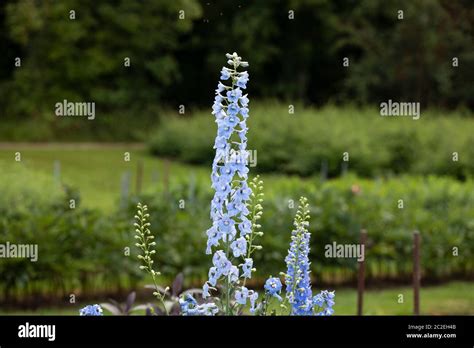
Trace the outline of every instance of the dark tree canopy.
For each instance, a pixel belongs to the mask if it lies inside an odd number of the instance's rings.
[[[146,117],[155,107],[185,105],[209,106],[211,101],[216,77],[227,52],[236,51],[250,62],[251,91],[253,97],[276,98],[320,105],[330,102],[378,103],[389,98],[421,102],[423,106],[450,108],[474,105],[474,61],[473,38],[474,8],[469,0],[372,1],[314,0],[236,1],[184,0],[115,1],[71,0],[63,1],[5,0],[0,5],[0,64],[0,90],[2,118],[49,118],[54,103],[64,100],[94,100],[103,113],[133,112],[134,118]],[[15,57],[21,57],[21,68],[15,67]],[[342,66],[344,57],[349,58],[349,67]],[[126,58],[130,58],[130,67],[125,66]],[[399,19],[399,11],[403,11],[403,19]],[[452,67],[456,58],[458,66]]]

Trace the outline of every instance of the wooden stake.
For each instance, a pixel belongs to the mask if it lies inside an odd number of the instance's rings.
[[[365,285],[365,257],[367,237],[367,231],[364,229],[362,229],[360,235],[360,244],[364,246],[364,251],[363,260],[359,262],[358,275],[358,288],[357,311],[357,315],[361,316],[362,314],[363,316],[363,296]]]
[[[53,166],[53,176],[56,183],[60,184],[61,182],[61,164],[59,160],[55,160]]]
[[[121,195],[120,193],[121,201],[121,207],[126,207],[129,194],[130,180],[130,173],[131,172],[127,171],[122,174],[121,181]]]
[[[143,161],[139,160],[137,163],[137,167],[136,184],[136,194],[138,195],[141,193],[143,177]]]
[[[420,256],[420,235],[418,231],[414,231],[413,235],[414,239],[413,240],[414,244],[413,257],[414,266],[413,273],[414,301],[414,315],[419,315],[420,311],[420,283],[421,279]]]

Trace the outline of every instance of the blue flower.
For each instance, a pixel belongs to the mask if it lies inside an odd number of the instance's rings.
[[[251,232],[252,224],[250,220],[246,218],[247,219],[242,219],[242,222],[240,223],[238,227],[239,227],[240,235],[244,236],[250,233]]]
[[[230,108],[234,105],[237,105],[235,104],[231,104],[229,107],[229,116],[224,119],[224,120],[229,127],[234,128],[239,122],[239,118],[235,116],[237,114],[238,110],[237,108],[237,112],[233,113],[230,112]]]
[[[226,86],[220,82],[218,84],[218,88],[216,89],[216,93],[220,93],[226,89]]]
[[[215,180],[213,184],[213,187],[216,191],[216,196],[221,198],[225,198],[231,191],[231,188],[229,183],[226,177],[217,177],[219,178]]]
[[[324,300],[323,296],[320,294],[314,296],[312,301],[315,306],[321,307],[323,306],[325,301]]]
[[[233,103],[228,106],[228,110],[229,115],[234,116],[235,116],[239,113],[240,109],[237,103]],[[235,120],[237,120],[236,118]]]
[[[335,295],[334,291],[330,292],[325,289],[318,294],[313,297],[312,302],[313,307],[312,309],[315,314],[321,316],[327,316],[331,315],[335,312],[332,307],[335,305],[335,300],[334,302]]]
[[[232,264],[227,258],[225,254],[221,249],[214,254],[213,259],[213,265],[215,266],[217,274],[222,275],[228,275],[231,269],[232,265]]]
[[[219,240],[221,237],[221,233],[220,233],[215,225],[214,225],[209,229],[208,229],[206,233],[208,237],[207,244],[206,254],[210,254],[211,252],[211,248],[212,246],[216,246],[219,244]]]
[[[217,115],[216,114],[220,113],[223,107],[223,106],[220,101],[218,101],[216,100],[213,105],[212,108],[212,114],[213,114]]]
[[[238,88],[233,90],[227,91],[226,96],[227,94],[227,99],[232,103],[236,103],[242,96],[242,91]]]
[[[253,291],[251,291],[249,298],[251,306],[250,308],[250,312],[253,313],[258,309],[255,305],[258,298],[258,293]]]
[[[242,276],[246,278],[251,278],[251,274],[253,265],[253,259],[251,258],[246,258],[244,264],[242,264],[243,273]]]
[[[247,242],[245,238],[243,237],[241,237],[231,243],[231,247],[234,257],[239,257],[245,255],[245,254],[247,250]]]
[[[219,120],[218,136],[223,137],[226,139],[229,139],[233,132],[233,127],[229,126],[225,120]]]
[[[218,310],[217,306],[213,303],[206,303],[199,305],[192,295],[186,294],[185,296],[180,298],[179,302],[181,310],[183,316],[191,316],[202,315],[211,316],[217,314]]]
[[[247,107],[249,102],[249,100],[247,96],[248,95],[245,95],[240,98],[240,102],[242,107]]]
[[[240,76],[235,84],[239,87],[245,89],[246,87],[247,81],[248,83],[249,76],[247,72],[244,72],[240,74]]]
[[[218,308],[216,304],[212,303],[205,303],[198,306],[198,310],[200,315],[209,316],[213,316],[217,314],[218,312]]]
[[[237,190],[236,189],[235,195],[236,199],[242,200],[245,201],[249,199],[252,192],[252,191],[248,186],[246,182],[242,182],[242,183],[241,187]],[[247,169],[248,170],[249,169],[245,166],[240,166],[237,170],[238,172],[243,171],[242,175],[248,173],[243,170]]]
[[[241,289],[240,290],[236,290],[235,296],[236,302],[242,305],[245,305],[247,301],[248,295],[249,297],[249,290],[245,287],[241,287]]]
[[[220,277],[220,273],[218,271],[216,267],[210,267],[208,275],[209,281],[208,279],[209,284],[210,284],[215,287],[217,283],[218,278]]]
[[[85,307],[80,310],[80,316],[101,316],[103,315],[103,311],[100,305],[96,304],[94,305],[89,305]]]
[[[249,109],[246,107],[241,107],[239,111],[241,115],[245,118],[249,117],[248,116]]]
[[[280,301],[282,299],[279,295],[280,291],[281,293],[282,285],[280,279],[275,277],[270,277],[266,282],[264,286],[264,290],[265,289],[267,294],[271,296],[277,297]]]
[[[225,150],[229,145],[225,137],[217,137],[215,141],[215,143],[214,148],[222,150]]]
[[[234,283],[238,281],[239,275],[239,271],[237,267],[233,265],[232,265],[229,270],[228,277],[229,282]]]
[[[197,306],[198,306],[197,302],[193,297],[192,295],[188,294],[183,298],[179,298],[179,302],[181,310],[183,316],[189,316],[196,315],[198,314],[198,310]]]
[[[239,214],[244,211],[246,211],[248,210],[244,203],[240,201],[235,200],[228,204],[227,207],[228,213],[226,213],[230,216],[234,216]]]
[[[210,291],[209,284],[206,282],[203,286],[203,287],[202,291],[203,289],[202,297],[205,299],[210,296]]]
[[[234,226],[234,220],[227,215],[229,214],[225,214],[219,221],[218,219],[218,227],[220,232],[224,233],[228,233]]]
[[[227,80],[229,79],[231,75],[230,76],[230,72],[228,68],[223,67],[221,71],[221,75],[220,79],[223,80]]]
[[[237,168],[236,167],[233,163],[225,163],[222,167],[221,165],[219,172],[220,172],[220,176],[225,176],[227,177],[226,180],[231,180],[235,173]]]

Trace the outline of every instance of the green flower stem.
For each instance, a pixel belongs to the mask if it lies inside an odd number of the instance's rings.
[[[143,265],[139,268],[151,275],[155,289],[153,294],[161,303],[166,314],[166,315],[170,315],[164,301],[167,289],[165,289],[165,293],[161,294],[160,293],[156,278],[160,275],[160,272],[153,270],[153,262],[151,255],[155,254],[157,250],[151,250],[151,247],[155,246],[156,242],[153,241],[154,237],[149,228],[151,224],[146,220],[149,216],[147,206],[140,203],[137,204],[138,211],[134,218],[138,221],[134,223],[136,233],[135,238],[139,241],[135,245],[142,250],[143,254],[138,255],[138,258],[142,261]]]

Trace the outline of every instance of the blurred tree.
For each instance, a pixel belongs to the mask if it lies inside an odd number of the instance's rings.
[[[406,101],[420,101],[422,106],[435,105],[446,107],[452,107],[461,104],[474,106],[474,87],[471,83],[474,79],[474,62],[473,39],[474,9],[471,1],[457,0],[440,1],[422,0],[413,2],[405,1],[389,0],[384,2],[370,1],[358,2],[347,21],[339,19],[344,36],[338,42],[339,47],[350,48],[349,52],[355,57],[355,61],[348,70],[348,76],[345,81],[346,93],[362,102],[379,101],[391,98]],[[458,58],[459,66],[452,66],[454,57]],[[398,19],[401,10],[403,19]]]
[[[388,0],[382,2],[373,0],[250,0],[228,1],[204,0],[151,0],[145,1],[107,0],[101,1],[5,0],[0,3],[0,50],[7,52],[0,57],[0,117],[16,121],[20,115],[26,119],[49,120],[52,127],[88,127],[91,132],[110,132],[112,136],[124,134],[130,138],[132,121],[140,120],[142,129],[148,128],[160,105],[176,108],[183,103],[187,107],[212,105],[214,87],[226,52],[237,52],[250,62],[251,81],[248,92],[255,98],[278,98],[293,104],[303,102],[321,105],[330,102],[378,103],[383,100],[422,101],[422,107],[435,106],[450,108],[464,105],[474,108],[474,64],[473,38],[474,8],[471,0],[422,0],[418,1]],[[54,104],[64,99],[71,101],[95,101],[100,115],[94,125],[66,120],[53,122]],[[15,68],[12,62],[19,55],[23,61],[21,69]],[[349,67],[342,66],[344,57],[349,58]],[[403,19],[398,19],[398,10],[403,10]],[[453,58],[458,58],[458,67],[453,66]]]
[[[23,47],[24,53],[22,68],[15,70],[14,79],[8,86],[13,91],[10,96],[15,101],[9,105],[13,111],[33,115],[44,110],[53,114],[55,103],[64,99],[71,101],[95,101],[99,109],[106,111],[134,107],[138,110],[149,104],[155,104],[161,99],[164,89],[177,81],[179,68],[175,53],[179,46],[179,36],[192,28],[193,20],[202,13],[199,4],[193,0],[159,1],[137,1],[119,0],[99,2],[91,0],[46,1],[20,0],[7,4],[7,23],[12,39]]]

